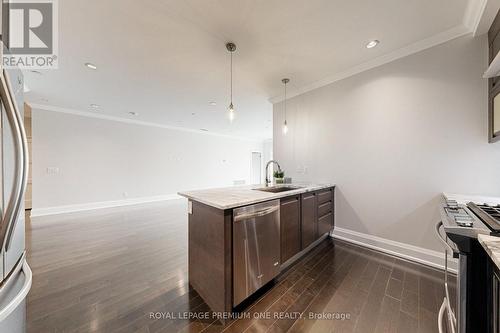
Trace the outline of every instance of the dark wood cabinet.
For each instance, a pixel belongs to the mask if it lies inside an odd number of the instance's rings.
[[[318,192],[317,195],[318,206],[317,210],[318,222],[318,232],[317,236],[318,238],[331,231],[334,225],[334,199],[333,188],[329,188]]]
[[[500,141],[500,127],[498,119],[500,118],[500,76],[496,76],[488,80],[489,95],[488,100],[488,134],[490,143]],[[489,51],[489,63],[490,65],[500,51],[500,10],[492,24],[488,33]]]
[[[500,270],[493,261],[489,258],[487,268],[487,277],[486,282],[487,296],[486,294],[487,302],[487,311],[488,333],[500,333]]]
[[[328,189],[319,191],[317,194],[318,198],[318,205],[323,205],[321,204],[327,203],[332,201],[332,188],[330,188]]]
[[[323,236],[331,231],[334,226],[334,187],[321,190],[288,197],[281,199],[280,217],[281,231],[281,262],[282,264]]]
[[[233,291],[234,267],[234,213],[233,209],[219,209],[190,199],[188,205],[188,268],[189,284],[202,298],[212,311],[230,313],[233,309],[234,295]],[[334,222],[334,187],[305,193],[290,195],[280,199],[280,240],[276,239],[280,246],[280,269],[285,269],[297,259],[304,255],[310,250],[309,246],[332,229]],[[224,323],[228,319],[220,319]]]
[[[283,263],[301,251],[301,246],[300,203],[300,195],[293,196],[281,199],[280,204],[280,218],[281,240],[281,263]]]
[[[301,199],[301,223],[302,249],[307,247],[317,239],[317,207],[316,192],[311,192],[309,193],[302,194]]]
[[[227,312],[232,310],[232,224],[233,214],[232,210],[222,210],[206,205],[202,203],[190,200],[188,214],[188,269],[189,283],[198,293],[213,311],[218,312]]]

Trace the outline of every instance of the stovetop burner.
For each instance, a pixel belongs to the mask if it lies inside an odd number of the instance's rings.
[[[472,202],[467,203],[467,207],[483,221],[491,231],[492,235],[500,236],[500,205],[495,206],[491,206],[482,204],[476,204]]]

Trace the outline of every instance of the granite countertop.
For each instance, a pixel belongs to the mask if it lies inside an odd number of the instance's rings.
[[[499,269],[500,269],[500,237],[493,236],[487,235],[478,235],[478,238],[479,242]]]
[[[294,195],[323,189],[336,186],[333,184],[285,184],[276,186],[292,186],[297,187],[297,189],[276,193],[255,190],[266,186],[264,185],[239,186],[201,190],[179,192],[178,194],[191,200],[199,202],[223,210],[257,203]]]

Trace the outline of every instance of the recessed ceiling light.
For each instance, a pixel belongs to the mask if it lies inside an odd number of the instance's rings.
[[[366,46],[366,48],[370,49],[375,47],[381,42],[378,40],[373,40],[369,42]]]
[[[97,104],[90,104],[90,107],[93,109],[98,109],[100,106]]]
[[[97,70],[97,66],[91,63],[85,63],[85,66],[90,69],[95,70]]]
[[[133,116],[137,116],[140,115],[136,112],[130,112],[128,114]]]
[[[203,131],[208,132],[208,129],[202,128],[199,130]]]
[[[212,106],[216,106],[218,104],[214,101],[212,101],[208,103],[210,104],[208,105]]]

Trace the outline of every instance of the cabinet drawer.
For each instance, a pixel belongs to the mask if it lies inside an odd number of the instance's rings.
[[[326,202],[331,201],[332,201],[332,188],[325,190],[317,193],[318,203],[318,205],[320,205]]]
[[[319,205],[318,206],[318,217],[320,218],[329,213],[332,211],[332,202],[330,201],[328,201]]]
[[[330,232],[333,227],[333,212],[331,212],[323,216],[318,219],[318,237],[319,237],[329,232]]]

